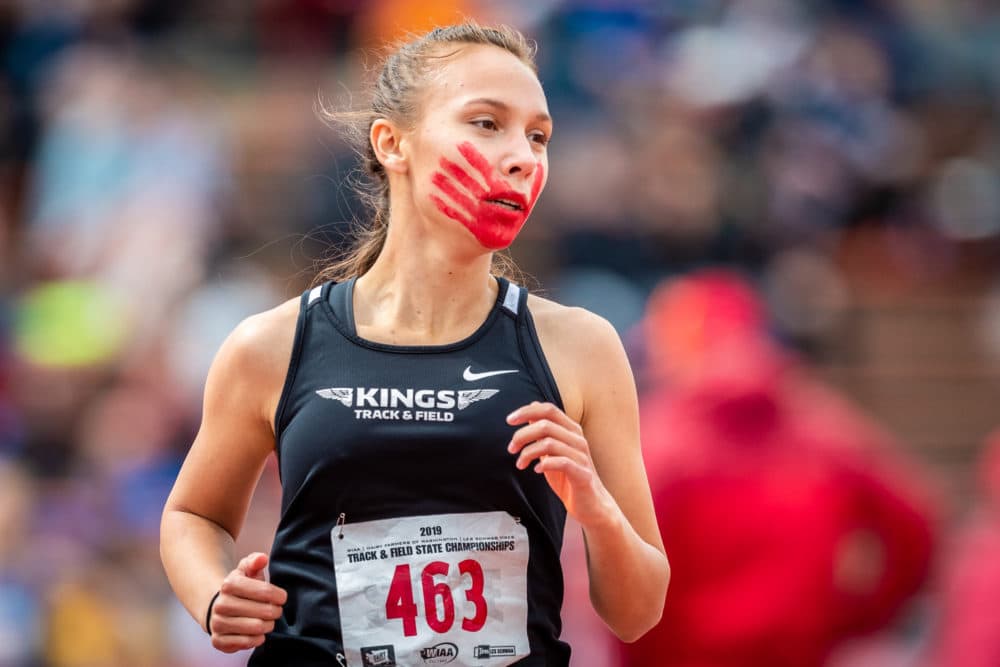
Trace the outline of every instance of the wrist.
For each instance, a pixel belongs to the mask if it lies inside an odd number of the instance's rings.
[[[207,634],[212,635],[211,625],[210,625],[214,606],[218,598],[221,593],[221,589],[212,596],[212,597],[208,605],[205,618],[204,628]]]
[[[602,504],[601,511],[595,513],[585,522],[580,523],[585,533],[592,537],[596,537],[600,535],[609,535],[620,534],[629,523],[619,507],[608,495],[608,502]]]

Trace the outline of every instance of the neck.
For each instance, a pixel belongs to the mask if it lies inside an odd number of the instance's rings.
[[[454,248],[453,239],[440,239],[441,234],[431,234],[411,224],[392,225],[381,253],[371,269],[356,281],[354,296],[355,322],[359,335],[368,339],[395,344],[441,344],[458,341],[472,333],[485,319],[496,298],[498,286],[489,274],[493,254],[482,250],[474,254],[462,254]]]

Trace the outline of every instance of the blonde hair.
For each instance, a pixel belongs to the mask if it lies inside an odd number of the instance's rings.
[[[325,121],[342,129],[352,142],[361,159],[364,182],[356,185],[357,192],[373,212],[367,224],[357,226],[351,245],[342,255],[319,272],[313,283],[320,283],[328,280],[341,281],[362,275],[369,270],[379,256],[386,238],[389,221],[389,185],[386,173],[377,159],[369,139],[370,130],[375,119],[384,118],[405,127],[412,127],[418,118],[420,94],[426,86],[430,74],[441,60],[452,56],[464,45],[492,45],[506,50],[537,73],[534,60],[535,46],[522,33],[508,26],[484,27],[471,21],[439,28],[396,44],[384,60],[378,77],[372,87],[370,108],[362,111],[335,111],[321,104],[319,114]],[[493,271],[501,275],[522,277],[512,259],[506,254],[494,253]]]

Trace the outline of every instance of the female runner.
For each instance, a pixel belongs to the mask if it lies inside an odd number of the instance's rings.
[[[208,375],[202,425],[165,506],[161,530],[161,558],[174,591],[222,652],[254,648],[249,665],[420,665],[424,664],[566,666],[571,650],[559,640],[562,579],[559,556],[567,511],[584,529],[592,605],[619,638],[632,642],[659,621],[670,575],[640,454],[635,386],[621,343],[609,323],[588,312],[539,298],[491,271],[494,252],[512,243],[545,184],[552,122],[526,39],[514,30],[464,24],[438,29],[403,45],[388,58],[376,84],[367,129],[367,167],[378,187],[375,219],[352,255],[323,274],[327,281],[298,298],[242,322],[222,346]],[[281,516],[270,555],[255,552],[238,559],[233,547],[265,459],[277,453],[283,491]]]

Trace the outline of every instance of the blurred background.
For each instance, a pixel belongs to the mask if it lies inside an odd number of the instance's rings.
[[[663,624],[635,646],[619,646],[590,611],[579,531],[566,531],[566,634],[577,666],[778,667],[998,667],[1000,660],[1000,437],[1000,322],[1000,8],[987,0],[834,0],[800,3],[789,0],[257,0],[112,0],[0,1],[0,667],[184,667],[245,664],[246,655],[220,655],[172,597],[158,559],[159,512],[198,424],[204,376],[217,346],[240,319],[299,294],[363,209],[350,187],[355,161],[349,146],[315,116],[319,96],[340,106],[363,104],[365,74],[388,39],[467,16],[517,26],[539,42],[539,72],[556,122],[549,185],[512,253],[538,293],[603,314],[617,327],[633,360],[641,399],[645,459],[674,575]],[[246,551],[268,549],[281,493],[272,464],[261,483],[239,546]]]

